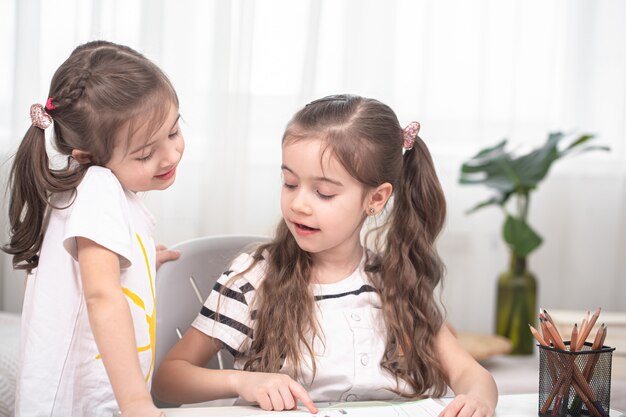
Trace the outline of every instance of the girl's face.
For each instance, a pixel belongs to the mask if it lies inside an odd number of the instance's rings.
[[[125,145],[125,141],[122,137],[118,138],[117,143],[110,161],[104,165],[114,173],[124,188],[135,192],[166,189],[175,182],[176,169],[184,151],[184,139],[179,126],[179,115],[178,108],[172,103],[166,119],[162,126],[146,141],[146,130],[148,126],[144,126],[135,133],[131,139],[129,148]]]
[[[317,256],[343,256],[353,254],[356,246],[360,244],[360,230],[366,215],[364,187],[346,171],[329,149],[324,153],[325,142],[316,138],[298,140],[285,140],[282,149],[282,166],[283,186],[281,194],[281,206],[282,214],[289,229],[296,240],[300,248]]]

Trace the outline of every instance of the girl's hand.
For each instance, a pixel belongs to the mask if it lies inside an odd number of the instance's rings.
[[[318,412],[316,407],[306,391],[302,386],[287,375],[275,373],[251,372],[238,372],[236,377],[235,386],[239,396],[250,402],[256,402],[264,410],[274,410],[278,411],[295,409],[297,405],[299,399],[309,411],[314,414]]]
[[[178,259],[180,256],[180,252],[173,250],[168,250],[166,246],[161,244],[156,244],[156,269],[158,269],[163,263],[174,260]]]
[[[495,411],[485,402],[478,398],[468,395],[461,394],[456,396],[452,402],[439,414],[439,417],[492,417]]]

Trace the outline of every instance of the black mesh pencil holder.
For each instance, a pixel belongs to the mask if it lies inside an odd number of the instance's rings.
[[[595,350],[591,350],[591,344],[586,342],[580,351],[571,352],[540,345],[539,396],[539,416],[556,416],[563,417],[586,416],[609,417],[610,399],[612,354],[615,348],[605,347]]]

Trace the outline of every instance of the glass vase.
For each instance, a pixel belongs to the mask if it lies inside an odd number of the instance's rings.
[[[527,324],[535,326],[537,286],[535,276],[526,269],[526,259],[512,254],[510,268],[499,276],[497,287],[496,324],[496,333],[509,339],[512,345],[511,354],[520,355],[533,353],[534,345],[534,339]]]

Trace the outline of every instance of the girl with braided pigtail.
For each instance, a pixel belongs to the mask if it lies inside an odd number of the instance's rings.
[[[443,277],[443,266],[434,244],[445,222],[446,202],[428,150],[418,135],[419,125],[415,121],[402,130],[393,110],[377,100],[350,95],[335,95],[313,101],[297,112],[288,125],[282,141],[282,218],[272,242],[259,246],[253,254],[241,254],[219,280],[189,330],[166,357],[155,374],[154,392],[167,402],[196,402],[239,395],[241,401],[257,403],[264,409],[282,410],[294,408],[299,400],[312,412],[316,412],[315,402],[394,399],[444,395],[449,386],[457,396],[442,412],[440,416],[492,416],[498,395],[493,378],[461,346],[448,329],[436,299],[436,288]],[[201,367],[223,346],[234,355],[236,370],[212,370]],[[368,217],[375,226],[361,239],[362,229]]]
[[[120,409],[124,417],[162,415],[152,402],[150,387],[153,372],[156,322],[155,311],[154,276],[159,263],[178,258],[178,253],[155,245],[152,238],[155,221],[136,194],[143,191],[167,189],[175,181],[177,167],[184,150],[184,140],[179,128],[178,98],[169,80],[156,65],[131,48],[104,41],[95,41],[77,47],[53,76],[46,105],[34,104],[30,112],[32,124],[17,149],[10,175],[10,240],[2,249],[13,256],[14,267],[28,272],[23,310],[21,358],[17,384],[16,416],[96,416],[109,417]],[[66,162],[59,167],[52,167],[46,149],[45,129],[53,127],[52,144]]]

